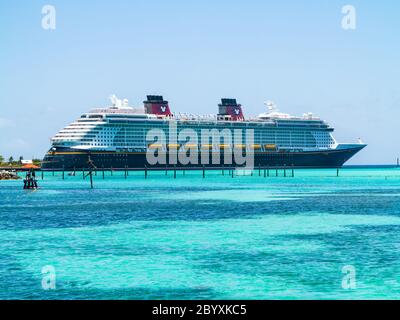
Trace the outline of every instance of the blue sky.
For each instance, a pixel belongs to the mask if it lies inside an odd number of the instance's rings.
[[[235,97],[243,104],[245,115],[256,115],[264,111],[263,101],[272,100],[285,112],[299,115],[312,111],[336,128],[335,137],[341,142],[355,142],[359,136],[370,145],[353,159],[350,163],[393,163],[400,154],[397,130],[400,120],[400,45],[398,39],[400,32],[400,3],[396,1],[263,1],[153,1],[55,1],[19,1],[0,2],[0,154],[7,156],[42,157],[50,145],[49,138],[67,124],[92,107],[108,104],[107,97],[112,93],[129,100],[131,105],[140,105],[147,94],[163,94],[174,111],[205,114],[216,113],[220,97]],[[342,6],[352,4],[357,10],[357,29],[348,31],[341,29]],[[47,4],[54,5],[57,13],[56,30],[50,31],[41,28],[42,7]]]

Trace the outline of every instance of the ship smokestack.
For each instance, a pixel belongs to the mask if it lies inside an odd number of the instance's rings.
[[[233,121],[235,121],[244,120],[244,116],[243,114],[241,105],[237,103],[236,99],[232,99],[222,98],[221,100],[221,104],[218,105],[219,109],[219,114],[217,115],[223,118],[227,118]]]
[[[144,104],[146,114],[152,114],[162,116],[172,116],[168,103],[168,101],[164,101],[163,96],[149,95],[148,94],[147,99],[147,100],[143,102]]]

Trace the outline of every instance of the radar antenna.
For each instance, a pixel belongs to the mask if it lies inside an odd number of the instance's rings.
[[[126,101],[126,105],[128,102],[125,98],[124,102],[120,99],[117,98],[115,94],[113,94],[109,96],[109,98],[112,104],[112,107],[117,108],[121,108],[125,103],[125,99]]]
[[[270,113],[277,112],[278,110],[277,106],[276,105],[273,101],[268,101],[264,102],[264,103],[267,108],[269,112]]]
[[[117,99],[118,100],[115,94],[113,94],[109,96],[109,98],[113,107],[115,107],[117,103]]]

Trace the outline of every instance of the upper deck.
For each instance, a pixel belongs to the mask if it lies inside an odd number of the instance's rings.
[[[171,113],[167,115],[146,113],[145,108],[137,108],[129,107],[126,99],[122,101],[117,99],[113,101],[113,105],[105,108],[96,108],[84,114],[77,121],[81,123],[96,122],[117,123],[136,121],[147,121],[159,123],[165,123],[171,121],[176,121],[178,125],[206,125],[204,126],[214,125],[219,126],[224,125],[228,127],[241,127],[264,126],[294,128],[303,127],[333,130],[326,122],[315,116],[311,113],[307,113],[300,117],[279,112],[275,105],[271,102],[266,103],[268,110],[267,112],[254,117],[250,117],[246,119],[242,117],[234,119],[229,115],[211,114],[201,115],[182,113]]]
[[[223,130],[228,129],[233,130],[237,129],[242,130],[242,135],[247,129],[254,130],[255,143],[261,145],[274,145],[284,148],[304,148],[313,149],[330,148],[335,145],[335,141],[331,134],[334,129],[325,122],[309,113],[301,117],[297,117],[282,113],[271,102],[267,103],[268,111],[254,117],[244,118],[240,105],[233,99],[223,99],[219,107],[219,114],[200,115],[181,113],[172,113],[169,109],[168,102],[157,96],[149,96],[143,108],[135,108],[128,106],[128,100],[120,100],[112,98],[112,105],[104,108],[96,108],[84,114],[75,121],[61,130],[52,139],[53,146],[66,146],[84,148],[100,148],[109,150],[120,148],[146,148],[146,133],[151,129],[162,129],[168,137],[172,121],[180,129],[191,129],[199,134],[203,130]]]

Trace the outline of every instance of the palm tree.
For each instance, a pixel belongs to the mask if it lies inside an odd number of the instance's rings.
[[[19,162],[21,165],[23,158],[23,156],[20,156],[19,158]]]
[[[10,156],[8,161],[10,165],[11,163],[12,165],[12,163],[14,160],[15,159],[11,156]]]
[[[0,163],[1,165],[4,161],[4,158],[1,154],[0,156]]]

